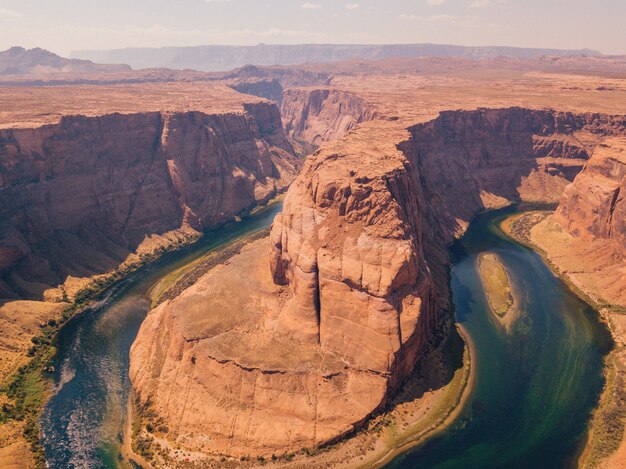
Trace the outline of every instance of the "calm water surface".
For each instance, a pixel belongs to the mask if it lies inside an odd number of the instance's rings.
[[[498,223],[511,209],[483,215],[473,223],[467,233],[453,248],[452,288],[458,322],[463,324],[474,341],[476,349],[476,384],[463,415],[442,435],[394,460],[388,468],[451,468],[474,469],[497,468],[563,468],[575,466],[577,453],[592,410],[597,402],[603,383],[603,357],[609,350],[611,341],[607,331],[598,321],[596,313],[553,275],[537,254],[506,238],[497,228]],[[476,265],[477,256],[484,251],[494,251],[501,257],[513,284],[523,293],[521,300],[522,312],[509,334],[497,325],[489,313]]]
[[[130,386],[128,374],[130,348],[150,305],[149,293],[153,286],[167,274],[243,235],[269,226],[283,204],[275,203],[238,223],[234,223],[209,233],[197,243],[178,252],[167,254],[156,262],[140,270],[122,283],[112,288],[98,305],[73,318],[60,332],[58,339],[58,352],[55,365],[57,372],[55,377],[56,391],[44,409],[41,422],[46,458],[50,468],[104,468],[117,467],[119,463],[120,447],[126,417]]]
[[[476,345],[476,384],[466,409],[460,418],[442,435],[394,460],[389,468],[558,468],[572,465],[592,409],[597,401],[602,385],[602,357],[608,351],[610,340],[607,332],[599,323],[594,312],[555,278],[536,254],[504,237],[496,228],[496,223],[508,213],[502,210],[480,217],[455,247],[452,286],[458,321],[464,324]],[[128,375],[129,349],[148,310],[150,289],[165,275],[233,239],[269,225],[281,206],[276,204],[241,222],[210,233],[198,243],[180,252],[167,255],[113,288],[99,305],[74,318],[60,331],[55,393],[46,407],[41,420],[47,460],[52,468],[85,467],[117,467],[130,387]],[[500,255],[513,282],[524,294],[521,300],[523,313],[508,334],[498,327],[488,313],[482,288],[475,268],[477,255],[488,250]]]

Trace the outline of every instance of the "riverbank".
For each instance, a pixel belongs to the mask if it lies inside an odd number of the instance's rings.
[[[418,446],[446,429],[461,413],[472,391],[475,380],[472,363],[475,359],[474,346],[468,333],[461,326],[453,327],[448,339],[428,353],[403,385],[397,396],[381,411],[372,416],[360,429],[336,442],[318,449],[301,449],[268,457],[250,458],[246,457],[238,458],[192,452],[171,444],[163,433],[146,431],[147,426],[155,428],[155,423],[144,415],[139,415],[141,431],[135,433],[134,448],[143,447],[153,462],[170,467],[190,467],[195,464],[204,467],[257,467],[269,465],[297,469],[312,467],[359,468],[380,468],[408,449]],[[151,409],[145,409],[143,413],[152,414]]]
[[[598,314],[600,319],[607,327],[613,339],[614,347],[604,361],[604,369],[605,383],[599,403],[592,415],[586,440],[578,455],[578,466],[584,468],[621,468],[626,464],[626,319],[624,313],[624,305],[611,305],[591,288],[576,284],[555,257],[550,254],[551,242],[537,227],[550,222],[549,218],[553,212],[541,210],[517,214],[507,218],[500,225],[503,232],[508,236],[538,253],[549,268],[560,279],[578,296],[590,305]]]
[[[42,410],[54,390],[54,361],[56,354],[56,344],[59,333],[66,325],[107,298],[115,289],[141,270],[154,264],[168,254],[174,254],[188,249],[192,250],[201,237],[200,233],[188,233],[183,236],[175,236],[170,243],[150,243],[150,249],[134,254],[112,272],[96,275],[82,282],[80,289],[73,291],[70,297],[64,293],[63,301],[56,303],[20,300],[1,302],[0,309],[10,308],[13,312],[24,309],[25,302],[31,311],[43,311],[49,314],[29,314],[35,322],[30,328],[21,331],[22,348],[10,347],[10,353],[2,354],[3,365],[10,360],[7,369],[11,367],[12,371],[0,376],[0,467],[45,468],[45,460],[39,425],[39,420]],[[252,217],[260,211],[270,208],[281,202],[283,195],[279,195],[260,207],[254,207],[236,218],[236,222]],[[9,338],[5,338],[0,344],[0,352],[3,352]],[[0,312],[0,320],[11,315]]]

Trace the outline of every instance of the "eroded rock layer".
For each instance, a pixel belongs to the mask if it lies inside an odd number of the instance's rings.
[[[134,114],[113,114],[90,117],[76,116],[63,117],[59,123],[30,128],[0,130],[0,273],[2,277],[0,290],[5,296],[39,298],[44,291],[65,281],[67,277],[86,277],[113,269],[151,237],[163,237],[165,243],[176,242],[191,231],[200,231],[227,221],[242,210],[267,200],[290,183],[297,173],[298,165],[283,131],[278,108],[266,102],[244,104],[242,111],[213,114],[198,112],[150,112]]]
[[[295,88],[286,90],[284,94],[281,109],[285,130],[289,136],[299,141],[305,142],[315,148],[323,144],[337,140],[345,135],[359,123],[372,119],[376,116],[375,108],[353,93],[332,89],[317,89]]]
[[[598,146],[582,170],[565,190],[555,214],[548,217],[531,230],[531,240],[542,248],[557,268],[579,288],[601,305],[626,307],[626,139],[621,137],[607,139]]]
[[[442,112],[439,118],[410,128],[411,139],[401,146],[419,167],[426,190],[431,196],[430,203],[437,215],[436,219],[446,239],[463,231],[476,212],[517,201],[558,202],[566,186],[574,179],[596,147],[606,136],[626,134],[626,117],[597,114],[577,114],[547,110],[536,110],[519,108]]]
[[[479,210],[521,200],[554,200],[607,135],[624,132],[624,118],[510,108],[444,112],[436,120],[404,129],[392,122],[373,121],[362,125],[349,136],[323,148],[308,159],[303,170],[288,191],[282,213],[275,218],[269,241],[269,272],[262,254],[268,242],[258,242],[226,265],[212,271],[186,292],[154,309],[142,327],[131,353],[131,378],[142,402],[150,402],[157,414],[176,425],[168,437],[192,449],[231,455],[268,454],[329,443],[360,425],[393,394],[449,320],[447,258],[446,247]],[[246,292],[241,292],[241,276],[246,277]],[[183,400],[194,406],[182,412]],[[156,350],[164,350],[167,356],[160,358]]]

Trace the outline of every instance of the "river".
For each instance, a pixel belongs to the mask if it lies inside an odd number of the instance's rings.
[[[539,255],[506,237],[498,228],[499,222],[512,213],[512,208],[484,214],[476,219],[462,238],[453,247],[452,289],[457,321],[462,324],[473,340],[475,348],[475,384],[464,411],[454,424],[439,436],[395,459],[388,468],[458,468],[469,469],[502,468],[575,468],[581,444],[584,440],[591,411],[597,403],[603,384],[603,357],[609,350],[612,342],[608,330],[599,322],[597,313],[568,289],[564,283],[552,274]],[[520,291],[521,314],[508,332],[500,326],[489,311],[481,281],[477,271],[477,256],[486,251],[498,253],[503,262],[513,287]]]
[[[155,262],[142,268],[104,294],[97,305],[78,314],[63,327],[58,336],[55,364],[55,391],[45,407],[41,419],[41,427],[46,459],[50,468],[110,468],[119,466],[121,458],[121,444],[127,415],[130,386],[128,374],[130,348],[149,309],[151,291],[162,278],[201,257],[240,237],[269,226],[282,207],[282,203],[274,203],[237,223],[230,223],[219,229],[209,232],[197,242],[176,252],[166,254]]]
[[[510,209],[481,215],[453,248],[452,288],[457,318],[471,336],[476,348],[475,384],[465,409],[455,423],[438,436],[398,457],[388,466],[392,468],[558,468],[573,465],[590,416],[603,386],[602,361],[611,344],[609,333],[599,322],[596,313],[552,274],[537,254],[505,237],[497,228],[498,222],[511,213]],[[130,347],[149,308],[151,290],[166,275],[236,238],[269,225],[281,206],[275,204],[240,222],[209,233],[199,242],[181,251],[165,255],[158,261],[142,269],[109,291],[101,303],[72,319],[59,334],[55,393],[45,407],[41,422],[47,461],[52,468],[81,467],[118,467],[130,387],[128,372]],[[508,332],[498,325],[488,311],[476,265],[477,255],[488,250],[500,255],[514,286],[522,291],[520,316]]]

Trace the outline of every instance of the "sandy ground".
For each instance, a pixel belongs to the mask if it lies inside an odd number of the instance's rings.
[[[63,116],[73,115],[94,116],[117,113],[126,114],[153,112],[174,112],[195,111],[213,114],[235,112],[242,112],[244,103],[258,102],[263,99],[241,94],[221,83],[195,82],[197,83],[161,83],[99,86],[85,85],[46,87],[12,87],[0,86],[0,101],[2,105],[0,112],[0,128],[26,128],[58,123]]]
[[[498,255],[489,251],[480,255],[477,260],[477,267],[485,292],[491,315],[497,322],[508,333],[511,329],[516,319],[520,316],[519,301],[520,292],[514,288],[502,263]]]

